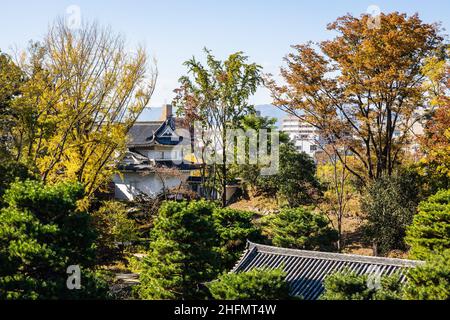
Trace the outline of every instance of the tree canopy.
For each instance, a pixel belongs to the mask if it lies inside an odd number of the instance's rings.
[[[388,254],[391,250],[406,250],[407,248],[404,240],[406,233],[406,228],[412,223],[419,201],[420,186],[417,182],[417,177],[415,173],[399,173],[393,177],[385,176],[370,184],[367,188],[361,204],[361,209],[365,215],[367,220],[366,224],[362,226],[363,235],[367,243],[375,244],[376,250],[376,254],[384,255]]]
[[[173,299],[204,298],[208,293],[204,286],[206,282],[211,281],[222,272],[230,270],[244,250],[247,240],[263,240],[260,229],[253,224],[253,213],[227,208],[222,208],[211,202],[202,200],[181,203],[173,202],[164,202],[159,211],[155,221],[155,225],[151,233],[151,242],[147,258],[142,263],[141,283],[137,290],[140,297],[146,299]]]
[[[105,201],[101,203],[100,208],[92,214],[93,221],[93,225],[98,232],[98,236],[96,242],[99,261],[107,261],[115,257],[119,252],[118,248],[123,248],[126,244],[130,244],[139,239],[138,232],[138,226],[135,220],[128,216],[128,209],[125,204],[117,201]]]
[[[279,269],[270,270],[270,269],[265,270],[261,269],[254,269],[250,271],[239,273],[231,273],[222,275],[215,281],[209,283],[208,287],[211,294],[214,299],[223,300],[281,300],[289,298],[289,286],[286,280],[285,282],[286,273]]]
[[[266,216],[263,220],[263,228],[264,232],[275,246],[286,248],[309,250],[331,251],[335,248],[335,243],[338,239],[336,230],[331,228],[329,220],[325,216],[310,211],[301,207],[300,208],[284,209],[279,213]]]
[[[290,207],[297,207],[303,205],[308,205],[314,203],[321,196],[321,185],[315,174],[316,172],[316,166],[313,159],[306,154],[297,152],[291,143],[280,144],[279,150],[280,154],[279,163],[279,169],[276,174],[268,176],[263,176],[259,175],[256,179],[255,187],[258,192],[270,197],[277,197],[279,201],[280,205],[287,205]]]
[[[438,25],[425,23],[416,15],[409,16],[395,12],[387,14],[381,13],[379,28],[373,28],[369,22],[372,17],[367,14],[357,17],[346,15],[328,25],[328,29],[338,34],[334,39],[321,42],[317,46],[312,43],[292,46],[295,52],[288,54],[285,60],[287,66],[280,71],[287,85],[278,86],[273,80],[268,82],[274,98],[274,104],[308,122],[320,130],[323,141],[332,145],[345,145],[358,161],[356,165],[345,164],[349,170],[364,183],[393,173],[396,166],[401,162],[401,158],[410,136],[412,126],[421,118],[419,108],[427,106],[427,97],[425,83],[427,79],[422,69],[432,57],[439,61],[444,59],[445,49]]]
[[[431,254],[436,254],[444,251],[450,248],[450,190],[442,190],[419,205],[419,213],[415,216],[413,221],[407,230],[406,242],[411,246],[410,254],[413,258],[420,259],[425,259]]]
[[[446,249],[430,256],[428,256],[428,260],[426,264],[413,269],[408,274],[408,281],[405,290],[405,299],[416,300],[450,300],[450,250]]]
[[[338,272],[330,275],[325,278],[324,285],[325,290],[320,299],[323,300],[398,300],[402,299],[402,294],[403,286],[398,275],[386,276],[381,276],[376,284],[375,279],[371,279],[369,275],[358,275],[348,271]]]
[[[141,48],[131,55],[125,47],[125,40],[108,29],[101,27],[94,23],[84,25],[79,30],[70,29],[63,20],[57,20],[50,28],[44,40],[32,44],[19,65],[25,79],[19,87],[21,94],[10,103],[14,117],[8,135],[12,141],[9,147],[10,152],[16,160],[36,167],[45,182],[56,182],[64,180],[80,181],[86,187],[86,196],[91,197],[93,192],[104,186],[116,169],[116,165],[125,148],[126,134],[149,101],[154,89],[156,74],[149,69],[146,52]]]
[[[204,171],[203,176],[211,178],[219,183],[212,183],[212,189],[221,190],[222,206],[226,206],[226,185],[228,181],[228,169],[229,163],[233,163],[232,159],[227,159],[229,150],[234,141],[228,141],[227,130],[238,129],[241,118],[252,111],[253,107],[248,101],[262,82],[261,71],[261,66],[254,63],[247,63],[248,58],[241,52],[232,53],[224,62],[216,59],[210,51],[206,49],[206,67],[194,57],[184,63],[188,70],[188,74],[180,78],[181,87],[175,90],[177,94],[175,101],[179,108],[177,112],[191,122],[198,121],[206,132],[201,134],[197,143],[203,145],[200,157],[204,164],[212,164],[212,171],[211,167],[207,176]]]
[[[2,115],[0,118],[0,160],[5,160],[9,158],[10,153],[8,149],[9,138],[8,134],[14,117],[14,113],[12,109],[11,103],[14,98],[20,94],[20,89],[24,77],[23,72],[12,60],[9,56],[0,51],[0,114]]]
[[[245,248],[247,240],[256,242],[260,242],[265,240],[261,233],[260,229],[253,221],[255,214],[252,212],[242,211],[229,208],[215,208],[213,215],[215,226],[219,239],[219,252],[221,255],[222,265],[221,270],[230,270],[238,260]]]
[[[417,165],[430,187],[435,192],[440,189],[446,189],[450,188],[450,169],[449,165],[450,161],[450,98],[449,94],[450,86],[450,66],[448,60],[442,61],[435,59],[430,59],[428,63],[425,67],[425,73],[429,76],[428,88],[429,96],[433,98],[431,103],[433,108],[430,112],[426,114],[426,121],[423,122],[424,128],[424,134],[418,137],[422,157]],[[450,53],[449,48],[446,53]]]
[[[218,239],[212,216],[215,206],[211,203],[204,201],[186,203],[167,202],[162,205],[155,221],[155,226],[151,233],[152,240],[148,254],[143,263],[143,269],[140,275],[140,284],[137,290],[139,295],[143,299],[187,299],[200,298],[205,295],[204,282],[212,280],[218,273],[220,266],[220,256],[215,249],[218,245]]]
[[[0,299],[52,299],[97,298],[106,297],[107,289],[106,283],[95,275],[92,268],[95,262],[95,245],[96,233],[91,224],[91,219],[88,213],[76,211],[77,203],[83,196],[83,187],[78,184],[57,184],[53,186],[46,186],[39,182],[30,180],[23,182],[14,182],[5,194],[4,199],[7,206],[0,211]],[[67,275],[66,270],[70,265],[79,265],[82,273],[81,290],[69,290],[66,286]]]

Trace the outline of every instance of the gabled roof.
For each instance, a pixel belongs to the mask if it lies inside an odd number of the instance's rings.
[[[118,169],[123,172],[127,171],[130,172],[153,172],[160,168],[172,168],[177,169],[183,171],[188,171],[195,170],[199,169],[199,165],[191,163],[184,161],[181,163],[175,163],[169,160],[165,161],[156,161],[149,158],[139,153],[128,150],[119,164]]]
[[[155,165],[155,163],[153,162],[148,158],[136,152],[135,152],[128,150],[119,164],[118,168],[122,171],[135,171],[133,172],[142,171],[146,171],[153,170]]]
[[[147,146],[152,144],[154,135],[157,130],[160,129],[164,122],[165,121],[150,121],[148,122],[136,122],[131,128],[128,133],[129,140],[127,146],[130,148],[134,147]]]
[[[175,131],[178,127],[182,128],[183,124],[182,120],[172,117],[170,117],[163,121],[136,122],[129,131],[128,135],[129,139],[127,146],[129,148],[148,147],[156,144],[163,145],[177,145],[182,141],[183,137],[176,136]]]
[[[173,117],[169,117],[160,127],[154,134],[153,137],[153,141],[158,144],[165,145],[176,145],[180,143],[182,141],[183,137],[181,137],[177,136],[175,132],[177,124],[175,119]]]
[[[330,253],[289,249],[280,248],[252,243],[248,241],[247,248],[243,255],[231,272],[244,272],[249,271],[255,268],[268,268],[272,269],[281,268],[287,273],[286,281],[290,284],[290,296],[298,296],[308,300],[317,300],[323,291],[323,282],[326,276],[338,271],[350,270],[358,274],[391,275],[395,273],[399,273],[401,277],[401,281],[405,281],[405,269],[415,267],[424,263],[421,261],[376,257],[346,254]]]
[[[198,165],[196,165],[190,161],[185,160],[180,165],[171,161],[165,161],[150,159],[146,156],[146,149],[156,145],[173,146],[177,145],[183,141],[183,136],[178,136],[175,130],[178,128],[186,129],[187,125],[184,118],[177,118],[170,116],[165,121],[159,121],[137,122],[133,125],[128,134],[129,139],[127,144],[128,150],[118,166],[119,170],[136,172],[141,171],[154,171],[159,168],[176,168],[183,171],[188,171],[198,169]]]

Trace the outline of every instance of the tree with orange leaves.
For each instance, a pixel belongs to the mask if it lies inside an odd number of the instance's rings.
[[[448,64],[437,64],[431,60],[431,66],[427,69],[434,70],[430,88],[431,95],[435,97],[434,102],[435,108],[425,126],[424,135],[420,140],[421,148],[425,155],[422,161],[428,171],[432,171],[436,174],[450,178],[450,98],[449,94],[450,88],[450,66]]]
[[[275,105],[308,122],[320,130],[324,143],[336,147],[345,145],[357,161],[356,165],[346,164],[348,170],[364,183],[375,180],[385,175],[392,175],[395,168],[401,161],[402,155],[410,137],[411,128],[420,118],[417,111],[428,106],[424,85],[427,77],[422,70],[428,59],[433,58],[440,61],[445,52],[439,26],[422,22],[417,15],[410,16],[398,13],[380,14],[379,25],[373,25],[371,15],[363,15],[358,18],[347,14],[328,25],[328,29],[337,33],[335,38],[315,45],[311,43],[293,46],[295,52],[288,54],[285,60],[287,67],[281,69],[281,73],[286,83],[280,86],[270,79],[266,82],[272,93]],[[341,156],[342,152],[336,152],[337,157]]]

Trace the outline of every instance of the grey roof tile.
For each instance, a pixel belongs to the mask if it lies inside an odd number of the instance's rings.
[[[136,122],[131,128],[128,133],[128,137],[129,139],[128,143],[128,147],[145,146],[151,144],[153,139],[154,133],[163,125],[164,121],[151,121],[147,122]]]
[[[256,244],[248,241],[247,248],[241,258],[231,272],[244,272],[249,271],[255,268],[268,268],[273,269],[282,267],[287,274],[286,279],[290,286],[290,294],[293,296],[300,296],[307,300],[314,300],[319,298],[323,291],[323,281],[329,275],[337,271],[350,270],[360,275],[365,274],[372,274],[391,275],[397,272],[400,274],[402,283],[405,281],[405,269],[417,266],[424,263],[421,261],[365,256],[348,254],[344,254],[288,249]]]

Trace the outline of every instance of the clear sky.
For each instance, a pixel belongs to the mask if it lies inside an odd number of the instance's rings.
[[[203,46],[211,49],[216,56],[222,59],[236,51],[243,51],[250,57],[250,61],[260,63],[266,72],[277,74],[283,58],[290,49],[290,45],[313,41],[321,41],[333,36],[326,29],[326,24],[347,13],[358,15],[366,12],[369,6],[376,5],[384,12],[398,11],[410,14],[417,12],[425,22],[442,22],[443,27],[450,31],[450,0],[399,0],[393,1],[369,0],[313,0],[309,1],[303,0],[208,0],[141,0],[73,0],[69,1],[61,0],[2,0],[0,7],[0,49],[5,52],[9,52],[13,46],[22,49],[26,47],[29,40],[38,40],[42,38],[49,24],[58,16],[64,16],[69,5],[79,6],[83,20],[95,20],[126,36],[129,45],[144,44],[151,55],[158,59],[159,79],[151,105],[158,106],[171,100],[179,78],[185,71],[182,63],[194,55],[201,56]],[[261,88],[251,102],[258,104],[270,103],[270,97],[265,90]]]

